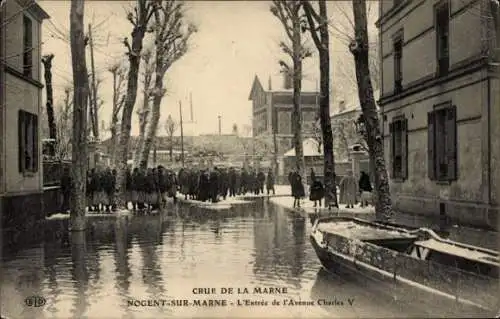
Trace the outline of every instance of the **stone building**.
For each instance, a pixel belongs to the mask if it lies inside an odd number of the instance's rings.
[[[41,62],[41,26],[43,20],[49,18],[48,14],[34,1],[22,0],[11,0],[3,2],[0,11],[0,134],[0,198],[3,212],[2,217],[3,228],[6,232],[12,227],[21,228],[42,217],[43,209],[43,188],[41,146],[39,117],[42,105]]]
[[[497,223],[500,173],[499,156],[500,116],[498,75],[493,54],[496,47],[496,37],[489,0],[393,1],[380,1],[380,17],[376,24],[379,30],[381,74],[381,96],[379,102],[382,112],[386,160],[390,177],[390,186],[395,208],[404,212],[431,215],[445,215],[455,221],[472,225],[496,227]]]
[[[282,76],[283,85],[281,88],[272,90],[272,78],[270,77],[268,83],[268,89],[265,90],[258,76],[255,76],[248,100],[252,101],[252,129],[254,138],[270,145],[270,158],[274,152],[274,135],[276,135],[276,141],[278,152],[278,157],[280,157],[293,146],[292,116],[293,106],[293,96],[292,79],[287,76]],[[302,135],[303,139],[309,138],[314,136],[314,125],[317,119],[318,113],[318,104],[319,92],[316,90],[308,90],[315,84],[302,80],[301,104],[302,120]],[[278,79],[274,79],[276,83]]]

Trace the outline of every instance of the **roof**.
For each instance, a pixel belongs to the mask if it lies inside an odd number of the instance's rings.
[[[33,15],[33,17],[39,21],[50,18],[49,14],[34,0],[18,0],[17,2],[24,8]]]
[[[335,100],[334,105],[331,106],[331,112],[330,117],[335,116],[359,110],[361,110],[360,102],[359,101],[359,97],[356,91],[356,94],[353,94],[346,97],[348,98],[343,99],[339,98]],[[345,103],[345,107],[343,111],[339,112],[339,102],[343,100]],[[375,90],[373,94],[374,94],[374,98],[376,102],[377,101],[380,95],[380,90]],[[377,109],[379,108],[377,103],[376,105]]]
[[[283,75],[280,73],[267,76],[267,86],[263,87],[261,79],[265,79],[262,76],[262,78],[257,75],[255,75],[252,86],[249,96],[249,100],[252,100],[256,90],[260,89],[266,92],[272,92],[275,94],[283,93],[287,94],[293,92],[293,87],[289,89],[284,89],[284,84]],[[317,94],[319,90],[318,88],[319,82],[310,79],[304,76],[301,83],[301,90],[302,94],[306,93]]]
[[[249,96],[248,100],[252,100],[255,95],[257,90],[264,90],[260,81],[257,75],[255,75],[252,85],[252,87]]]
[[[311,138],[309,138],[304,140],[302,145],[303,147],[303,152],[304,156],[310,157],[313,156],[323,156],[323,153],[322,148],[319,152],[318,149],[318,143],[315,139]],[[292,148],[283,155],[285,157],[294,157],[295,155],[295,148]]]

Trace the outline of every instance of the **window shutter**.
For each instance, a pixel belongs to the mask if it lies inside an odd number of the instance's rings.
[[[39,164],[39,149],[38,128],[38,116],[36,115],[32,115],[33,135],[33,170],[34,172],[38,172]]]
[[[402,146],[401,144],[402,160],[402,175],[403,179],[407,179],[408,177],[408,132],[407,134],[408,126],[408,121],[409,120],[405,119],[401,121],[402,125],[401,140]]]
[[[428,115],[428,168],[427,166],[428,172],[428,176],[430,180],[435,180],[436,178],[435,159],[435,113],[433,112],[429,112]]]
[[[447,109],[447,115],[445,123],[446,143],[446,152],[447,164],[448,168],[447,170],[448,174],[447,179],[450,180],[457,180],[457,138],[456,117],[456,106],[454,105]]]
[[[389,164],[390,162],[389,176],[391,179],[394,175],[394,148],[395,140],[394,127],[394,123],[392,122],[390,123],[389,124],[390,141],[389,154]]]
[[[24,121],[25,123],[24,111],[20,110],[18,113],[18,169],[20,173],[24,172],[25,154],[25,134],[24,125],[25,127]]]

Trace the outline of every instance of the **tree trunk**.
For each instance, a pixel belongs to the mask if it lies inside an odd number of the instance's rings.
[[[302,71],[302,60],[300,56],[302,49],[301,36],[300,21],[297,19],[292,19],[293,27],[293,35],[294,39],[292,44],[293,48],[292,48],[294,56],[293,61],[293,100],[292,123],[295,152],[296,167],[301,177],[304,188],[306,191],[306,177],[304,157],[303,152],[302,129],[301,97]]]
[[[92,117],[92,131],[94,136],[98,141],[99,137],[98,106],[97,96],[98,96],[97,90],[98,90],[96,82],[96,73],[94,63],[94,56],[93,43],[92,28],[89,23],[89,31],[88,29],[90,56],[91,61],[92,79],[92,84],[91,82],[92,87],[91,91],[92,95],[90,108],[92,109],[91,115]]]
[[[118,166],[117,173],[117,206],[126,209],[125,192],[127,161],[129,153],[129,146],[131,127],[131,123],[133,111],[137,96],[139,70],[143,39],[146,31],[146,24],[140,24],[132,31],[132,45],[131,52],[129,52],[129,69],[127,83],[127,92],[122,114],[121,129],[117,153]],[[139,4],[145,0],[138,0]]]
[[[393,214],[390,193],[388,177],[385,164],[383,141],[380,130],[379,120],[373,93],[369,67],[369,54],[367,25],[366,4],[365,0],[352,0],[353,7],[356,45],[350,46],[351,52],[354,56],[359,98],[363,113],[367,144],[369,149],[370,158],[374,160],[376,198],[375,203],[376,219],[383,221],[390,219]]]
[[[143,107],[139,116],[139,134],[137,144],[134,151],[134,166],[139,167],[145,140],[146,130],[147,125],[149,117],[150,108],[149,93],[144,91]]]
[[[117,132],[118,120],[118,115],[113,113],[111,127],[110,126],[111,139],[111,143],[110,147],[111,147],[110,153],[110,157],[111,163],[114,169],[117,165],[117,161],[116,154],[118,138]]]
[[[70,23],[70,38],[74,86],[73,107],[73,129],[72,162],[71,212],[70,221],[70,227],[72,231],[83,231],[86,227],[86,197],[85,193],[86,187],[87,155],[87,111],[88,85],[87,70],[85,56],[85,41],[83,20],[84,18],[84,0],[71,0]]]
[[[159,121],[160,117],[160,106],[163,96],[163,75],[157,68],[156,72],[155,85],[154,92],[155,92],[153,101],[151,119],[150,123],[141,153],[140,162],[140,167],[147,168],[148,164],[149,157],[153,144],[155,141]]]
[[[43,57],[42,62],[44,66],[44,76],[46,88],[47,99],[46,104],[46,108],[48,120],[49,132],[49,138],[56,140],[57,138],[57,134],[56,123],[54,114],[53,99],[52,76],[51,71],[52,61],[55,55],[51,54]],[[55,149],[50,150],[55,152]],[[54,156],[54,153],[50,154]]]
[[[173,160],[173,137],[172,133],[169,137],[170,142],[169,151],[169,156],[171,163]]]
[[[330,70],[329,47],[329,41],[328,24],[322,23],[320,26],[320,37],[321,47],[318,48],[319,52],[320,66],[320,98],[319,102],[321,127],[323,139],[324,165],[325,202],[325,207],[338,207],[336,183],[335,178],[335,161],[333,149],[333,136],[330,115]],[[319,14],[323,21],[327,21],[327,15],[326,2],[323,0],[319,2]]]

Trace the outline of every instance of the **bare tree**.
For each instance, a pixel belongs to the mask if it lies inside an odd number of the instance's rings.
[[[293,77],[293,100],[292,127],[294,139],[296,166],[303,182],[306,181],[305,163],[303,154],[302,127],[302,114],[300,106],[301,98],[302,72],[302,61],[306,58],[312,56],[311,52],[307,46],[303,44],[301,31],[304,21],[301,16],[301,1],[297,0],[290,1],[278,0],[274,0],[270,10],[274,16],[277,17],[283,26],[288,39],[291,43],[291,45],[281,41],[280,46],[282,50],[292,61],[291,67],[283,60],[279,61],[283,73]]]
[[[303,1],[308,27],[312,38],[319,53],[320,84],[319,115],[321,130],[321,137],[320,142],[323,146],[324,162],[325,204],[328,207],[338,207],[335,178],[335,161],[333,149],[333,136],[330,117],[330,70],[328,20],[326,2],[325,0],[319,0],[319,13],[317,13],[309,1]]]
[[[174,160],[173,159],[173,143],[174,145],[173,137],[175,132],[177,128],[177,124],[172,118],[170,114],[169,114],[166,120],[165,125],[165,129],[169,138],[169,151],[170,161]]]
[[[376,198],[375,202],[376,218],[379,220],[388,220],[393,215],[388,176],[385,164],[383,141],[380,130],[378,114],[374,98],[369,65],[369,42],[367,26],[366,0],[352,0],[354,20],[354,33],[355,37],[349,46],[349,48],[354,57],[359,98],[363,114],[364,130],[365,139],[369,149],[370,161],[374,163],[374,167]]]
[[[233,123],[232,130],[232,134],[237,136],[238,134],[238,125],[235,123]]]
[[[113,167],[116,167],[116,150],[117,136],[119,121],[119,116],[125,101],[125,91],[126,69],[124,65],[120,62],[111,66],[108,70],[112,74],[113,78],[113,98],[111,118],[110,126],[111,140],[110,144],[111,149],[110,153],[111,163]]]
[[[71,90],[73,89],[68,87],[64,89],[65,93],[63,100],[63,104],[58,108],[58,112],[56,114],[56,120],[58,129],[57,132],[57,139],[56,150],[55,157],[61,160],[67,159],[70,155],[72,151],[72,121],[73,111],[72,113],[73,105]]]
[[[44,77],[45,81],[47,98],[46,105],[46,109],[48,121],[49,133],[49,137],[57,142],[57,127],[55,118],[54,113],[53,90],[52,83],[52,74],[51,70],[53,57],[55,56],[52,54],[42,56],[42,62],[44,66]],[[55,155],[55,148],[53,147],[50,151],[50,155]]]
[[[126,208],[125,196],[125,189],[127,162],[130,136],[132,115],[137,96],[138,82],[140,64],[140,60],[144,37],[147,31],[148,23],[155,10],[157,2],[155,1],[137,0],[137,5],[134,9],[134,13],[129,12],[127,17],[133,26],[132,34],[132,44],[129,43],[127,38],[124,39],[124,43],[128,51],[127,52],[129,62],[129,66],[127,84],[127,92],[122,114],[121,129],[117,153],[118,172],[117,177],[117,206],[121,208]]]
[[[153,78],[155,64],[154,63],[153,52],[149,49],[144,50],[142,58],[144,65],[144,69],[142,73],[143,94],[142,107],[136,111],[139,119],[139,134],[137,143],[135,147],[134,157],[133,158],[135,167],[139,167],[143,146],[144,148],[145,137],[147,124],[150,118],[151,104],[153,97],[151,93],[152,89],[152,76]]]
[[[72,231],[82,231],[86,229],[86,197],[85,193],[86,187],[87,153],[87,109],[88,87],[87,69],[85,55],[85,51],[86,39],[84,35],[84,0],[72,0],[70,14],[70,39],[74,87],[73,102],[73,125],[72,166],[71,205],[70,227]]]
[[[158,125],[160,117],[160,107],[162,99],[166,92],[163,81],[164,81],[165,74],[170,67],[187,52],[189,38],[197,30],[192,24],[184,25],[185,17],[183,11],[183,2],[173,0],[171,1],[163,1],[154,12],[154,26],[153,26],[155,38],[155,76],[154,87],[152,92],[153,98],[152,115],[150,124],[141,154],[140,166],[146,168],[152,146],[156,137]]]

